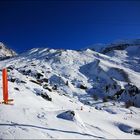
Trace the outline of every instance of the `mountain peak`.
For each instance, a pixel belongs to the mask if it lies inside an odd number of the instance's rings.
[[[18,54],[16,52],[9,48],[2,42],[0,42],[0,57],[2,58],[15,56]]]

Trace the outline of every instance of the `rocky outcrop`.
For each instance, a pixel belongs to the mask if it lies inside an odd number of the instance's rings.
[[[0,60],[3,60],[17,55],[17,53],[11,49],[7,48],[5,45],[5,43],[4,45],[1,41],[0,44]]]

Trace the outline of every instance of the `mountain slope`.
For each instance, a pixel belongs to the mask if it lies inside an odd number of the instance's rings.
[[[121,62],[123,66],[127,67],[128,68],[133,69],[135,71],[140,72],[140,43],[138,44],[133,44],[127,45],[125,49],[119,50],[113,50],[105,54]]]
[[[140,128],[137,122],[140,122],[140,109],[133,106],[140,107],[140,86],[139,82],[140,78],[140,73],[129,65],[123,64],[121,58],[109,53],[106,55],[93,51],[89,49],[81,51],[67,50],[58,50],[46,48],[35,48],[14,58],[6,60],[0,62],[0,69],[7,67],[9,78],[9,94],[11,98],[14,98],[14,106],[7,106],[0,103],[0,138],[66,138],[101,139],[105,138],[115,139],[122,138],[139,139],[140,137],[139,133]],[[0,96],[2,100],[2,92]],[[129,52],[134,51],[130,49]],[[0,84],[2,88],[1,82]]]

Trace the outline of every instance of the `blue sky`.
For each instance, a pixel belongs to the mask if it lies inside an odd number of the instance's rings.
[[[0,40],[7,44],[10,47],[18,52],[22,52],[35,47],[47,47],[54,48],[75,49],[79,49],[83,47],[97,43],[109,43],[115,40],[122,39],[129,39],[140,38],[140,0],[133,1],[127,0],[107,0],[109,1],[101,0],[65,0],[49,0],[51,1],[43,0],[12,0],[0,0]]]

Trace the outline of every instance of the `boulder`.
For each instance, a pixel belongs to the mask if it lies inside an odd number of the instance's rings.
[[[45,100],[52,101],[52,98],[47,95],[46,93],[41,93],[41,97],[45,99]]]
[[[57,115],[57,117],[63,119],[67,120],[72,121],[74,120],[75,112],[71,110],[70,110],[63,112]]]

